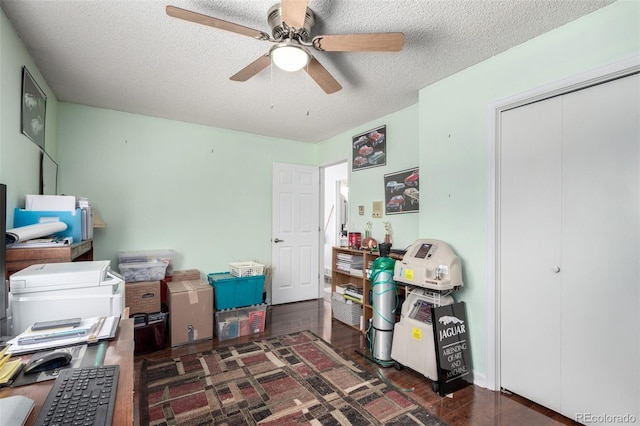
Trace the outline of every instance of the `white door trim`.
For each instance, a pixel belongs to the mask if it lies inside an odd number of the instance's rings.
[[[498,159],[500,143],[500,116],[503,111],[584,88],[610,80],[640,72],[640,55],[635,55],[598,68],[496,101],[488,105],[487,114],[487,236],[486,317],[485,327],[487,336],[486,347],[486,388],[493,390],[499,390],[501,386],[500,373],[500,337],[499,333],[500,317],[500,286],[498,274],[499,266],[498,250],[499,198],[499,189],[497,182],[499,171]]]

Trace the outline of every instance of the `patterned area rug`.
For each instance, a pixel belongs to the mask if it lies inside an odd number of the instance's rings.
[[[142,367],[140,414],[142,425],[242,425],[253,424],[278,426],[296,424],[335,425],[420,425],[439,426],[447,424],[399,392],[388,386],[377,376],[361,369],[313,333],[306,331],[293,334],[165,360],[145,360]]]

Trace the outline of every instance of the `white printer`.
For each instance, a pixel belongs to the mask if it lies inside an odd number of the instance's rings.
[[[36,322],[76,317],[85,318],[100,316],[121,316],[124,310],[125,298],[125,287],[124,280],[110,270],[110,261],[91,261],[87,262],[52,263],[32,265],[10,276],[9,306],[8,313],[10,334],[16,335],[24,331]]]

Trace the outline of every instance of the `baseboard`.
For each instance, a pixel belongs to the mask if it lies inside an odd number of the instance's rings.
[[[473,372],[474,376],[474,385],[475,385],[482,388],[488,388],[488,384],[487,377],[485,374],[480,374],[475,371]]]

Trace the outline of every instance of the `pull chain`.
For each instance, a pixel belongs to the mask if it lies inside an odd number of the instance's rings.
[[[308,116],[310,115],[309,108],[309,78],[305,78],[305,82],[306,100],[307,105],[306,112],[306,116]],[[306,69],[307,75],[309,70],[309,65],[307,62]]]
[[[271,61],[270,66],[270,109],[272,109],[274,108],[273,99],[273,61]]]

